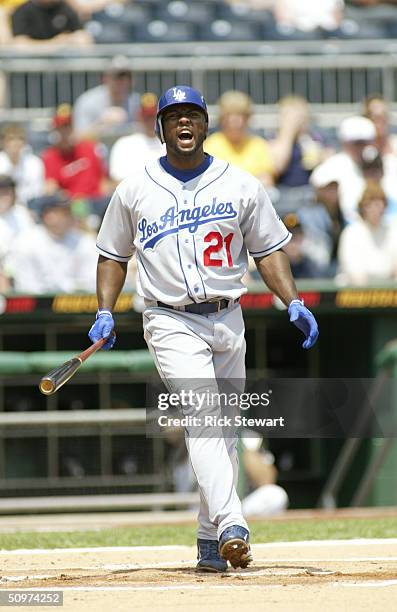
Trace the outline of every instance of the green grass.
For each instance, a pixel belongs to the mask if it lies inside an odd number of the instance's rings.
[[[196,537],[195,528],[189,525],[180,525],[174,526],[156,525],[154,526],[140,526],[128,528],[117,528],[86,531],[64,532],[0,534],[0,549],[10,550],[14,549],[86,547],[112,546],[165,545],[194,545]],[[261,522],[253,522],[251,526],[251,541],[259,543],[285,541],[363,538],[380,538],[397,537],[397,518],[388,517],[380,519],[368,519],[358,518],[327,520],[301,520]]]

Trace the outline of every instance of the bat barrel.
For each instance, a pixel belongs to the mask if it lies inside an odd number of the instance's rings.
[[[73,376],[76,371],[82,364],[82,360],[78,357],[75,357],[52,370],[40,380],[39,388],[42,393],[46,395],[50,395],[54,393]]]

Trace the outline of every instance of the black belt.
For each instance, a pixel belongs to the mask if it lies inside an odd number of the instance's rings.
[[[157,303],[158,307],[197,314],[209,314],[218,312],[229,307],[230,306],[239,302],[239,298],[234,300],[222,299],[214,301],[209,301],[198,303],[189,304],[184,306],[175,306],[169,305],[159,301]]]

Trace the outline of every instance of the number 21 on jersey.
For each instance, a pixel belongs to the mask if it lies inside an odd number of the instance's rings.
[[[204,242],[211,243],[203,252],[204,266],[211,267],[220,267],[224,265],[223,258],[214,256],[219,253],[225,245],[227,260],[227,265],[232,268],[233,262],[231,254],[230,247],[234,234],[235,233],[230,233],[225,237],[222,236],[220,232],[215,231],[211,231],[204,237]]]

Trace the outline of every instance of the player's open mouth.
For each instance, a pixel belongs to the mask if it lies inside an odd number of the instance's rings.
[[[178,140],[182,145],[183,146],[188,146],[192,144],[193,140],[193,135],[191,131],[187,129],[182,129],[178,134]]]

